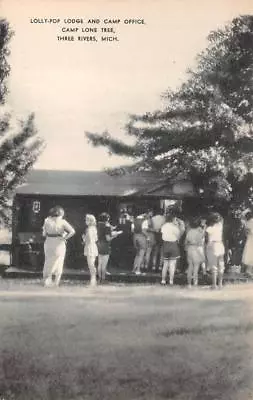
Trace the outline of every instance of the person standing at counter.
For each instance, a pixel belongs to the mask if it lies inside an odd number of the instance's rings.
[[[98,277],[101,284],[105,281],[107,267],[109,259],[111,252],[111,241],[123,232],[121,231],[114,231],[110,223],[110,215],[104,212],[99,216],[99,220],[97,228],[98,236],[98,240],[97,244],[98,248]]]
[[[134,259],[133,272],[134,273],[138,275],[141,274],[141,269],[144,265],[145,260],[145,256],[147,249],[149,240],[148,233],[149,223],[147,214],[142,214],[137,216],[134,220],[133,227],[133,241],[134,247],[136,251],[136,254]]]
[[[191,221],[189,230],[187,232],[185,239],[185,251],[186,249],[188,267],[187,272],[187,277],[188,287],[191,287],[193,279],[193,285],[196,286],[198,285],[198,276],[200,267],[205,264],[205,251],[204,247],[205,243],[205,229],[203,229],[202,220],[196,218]]]
[[[152,270],[155,271],[160,269],[160,265],[162,268],[163,262],[163,248],[162,244],[161,227],[165,224],[166,220],[162,210],[158,208],[154,210],[154,215],[151,219],[151,223],[153,231],[155,235],[155,242],[153,251],[152,264]]]
[[[175,272],[177,261],[180,257],[179,241],[183,234],[185,230],[185,226],[183,222],[176,217],[175,213],[172,209],[166,216],[166,223],[161,227],[161,231],[163,243],[163,254],[164,262],[163,260],[162,279],[161,284],[166,286],[167,273],[169,269],[169,284],[173,286]]]
[[[225,265],[224,261],[225,249],[223,241],[223,219],[221,215],[216,212],[212,212],[209,216],[207,220],[206,237],[206,253],[208,265],[212,273],[212,286],[214,289],[217,288],[217,280],[218,282],[218,287],[222,289],[223,283],[223,277]]]

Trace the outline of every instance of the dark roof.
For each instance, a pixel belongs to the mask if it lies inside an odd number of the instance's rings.
[[[111,176],[105,172],[97,171],[73,171],[51,170],[33,170],[27,175],[26,182],[19,186],[16,192],[19,194],[32,194],[55,195],[88,195],[121,196],[144,194],[150,190],[154,186],[159,185],[159,182],[164,182],[164,179],[162,179],[149,172],[142,172],[127,174],[120,176]]]

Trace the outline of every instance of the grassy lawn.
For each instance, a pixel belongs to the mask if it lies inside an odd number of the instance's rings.
[[[210,400],[253,399],[253,359],[252,355],[253,345],[253,284],[244,284],[225,287],[223,291],[212,291],[206,288],[192,290],[154,286],[105,286],[92,290],[81,286],[66,284],[57,289],[45,289],[36,281],[14,281],[1,280],[0,288],[0,400],[32,399],[72,400],[95,399],[101,400],[140,399]]]

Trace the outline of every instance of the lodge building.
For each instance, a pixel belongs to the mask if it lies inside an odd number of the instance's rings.
[[[12,265],[18,268],[42,271],[44,260],[42,229],[43,222],[50,208],[56,205],[62,206],[65,211],[65,218],[75,227],[76,235],[68,241],[65,267],[72,269],[83,269],[85,265],[81,236],[85,228],[85,214],[90,213],[97,217],[102,212],[108,212],[112,219],[112,223],[117,225],[120,209],[127,207],[134,216],[140,214],[146,210],[158,205],[164,208],[172,202],[179,201],[182,205],[183,211],[194,203],[196,196],[192,185],[186,181],[170,184],[165,180],[148,172],[143,172],[111,176],[105,172],[91,171],[68,171],[32,170],[28,175],[26,181],[18,187],[13,203],[12,250]],[[132,270],[132,265],[125,265],[125,269]],[[110,262],[114,262],[113,251]]]

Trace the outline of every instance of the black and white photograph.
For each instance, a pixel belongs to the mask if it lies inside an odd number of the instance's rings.
[[[0,0],[0,352],[0,400],[253,400],[253,172],[253,3],[249,0],[82,0]]]

